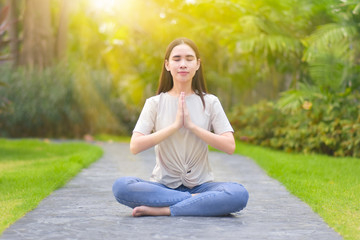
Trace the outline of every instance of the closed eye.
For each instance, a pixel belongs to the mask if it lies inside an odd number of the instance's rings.
[[[185,56],[185,59],[188,61],[193,61],[195,58],[196,57],[192,55],[189,55]],[[181,56],[176,55],[172,57],[173,62],[174,61],[178,61],[181,60]]]

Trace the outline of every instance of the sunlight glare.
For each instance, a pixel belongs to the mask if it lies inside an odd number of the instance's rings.
[[[186,4],[190,5],[191,4],[196,4],[196,0],[185,0]]]
[[[96,10],[102,11],[109,12],[109,13],[114,11],[114,8],[117,8],[118,6],[123,4],[126,0],[89,0],[89,5]]]

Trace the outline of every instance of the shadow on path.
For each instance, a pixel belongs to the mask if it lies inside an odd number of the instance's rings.
[[[275,180],[270,178],[250,159],[237,155],[233,155],[211,152],[209,156],[216,181],[235,181],[241,183],[248,189],[250,196],[248,205],[244,210],[229,217],[147,217],[135,218],[131,216],[132,209],[118,204],[113,197],[111,189],[114,181],[121,176],[136,176],[148,180],[155,162],[153,149],[146,151],[135,156],[130,154],[128,144],[102,144],[105,154],[101,159],[80,173],[64,187],[54,192],[40,203],[37,208],[18,221],[5,231],[0,239],[60,239],[137,239],[141,240],[152,239],[246,239],[252,240],[259,239],[289,240],[304,239],[330,240],[342,238],[324,223],[322,219],[317,215],[304,203],[287,192],[285,188]]]

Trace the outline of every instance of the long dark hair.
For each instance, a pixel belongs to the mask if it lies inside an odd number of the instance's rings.
[[[161,74],[159,80],[159,85],[157,90],[157,94],[163,93],[167,92],[173,88],[173,78],[170,72],[166,70],[165,65],[165,60],[169,61],[170,54],[173,48],[181,44],[185,44],[191,47],[194,51],[196,55],[196,60],[200,59],[200,54],[198,49],[195,43],[191,40],[187,38],[181,37],[183,38],[178,38],[172,41],[168,46],[166,50],[164,61]],[[207,92],[203,71],[202,65],[200,62],[200,67],[196,72],[192,80],[192,90],[200,97],[204,107],[205,108],[204,96]]]

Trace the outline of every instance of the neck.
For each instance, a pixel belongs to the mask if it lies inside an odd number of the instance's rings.
[[[185,96],[193,94],[194,92],[191,87],[190,85],[174,85],[172,89],[169,92],[173,95],[180,95],[181,92],[184,92],[185,94]]]

